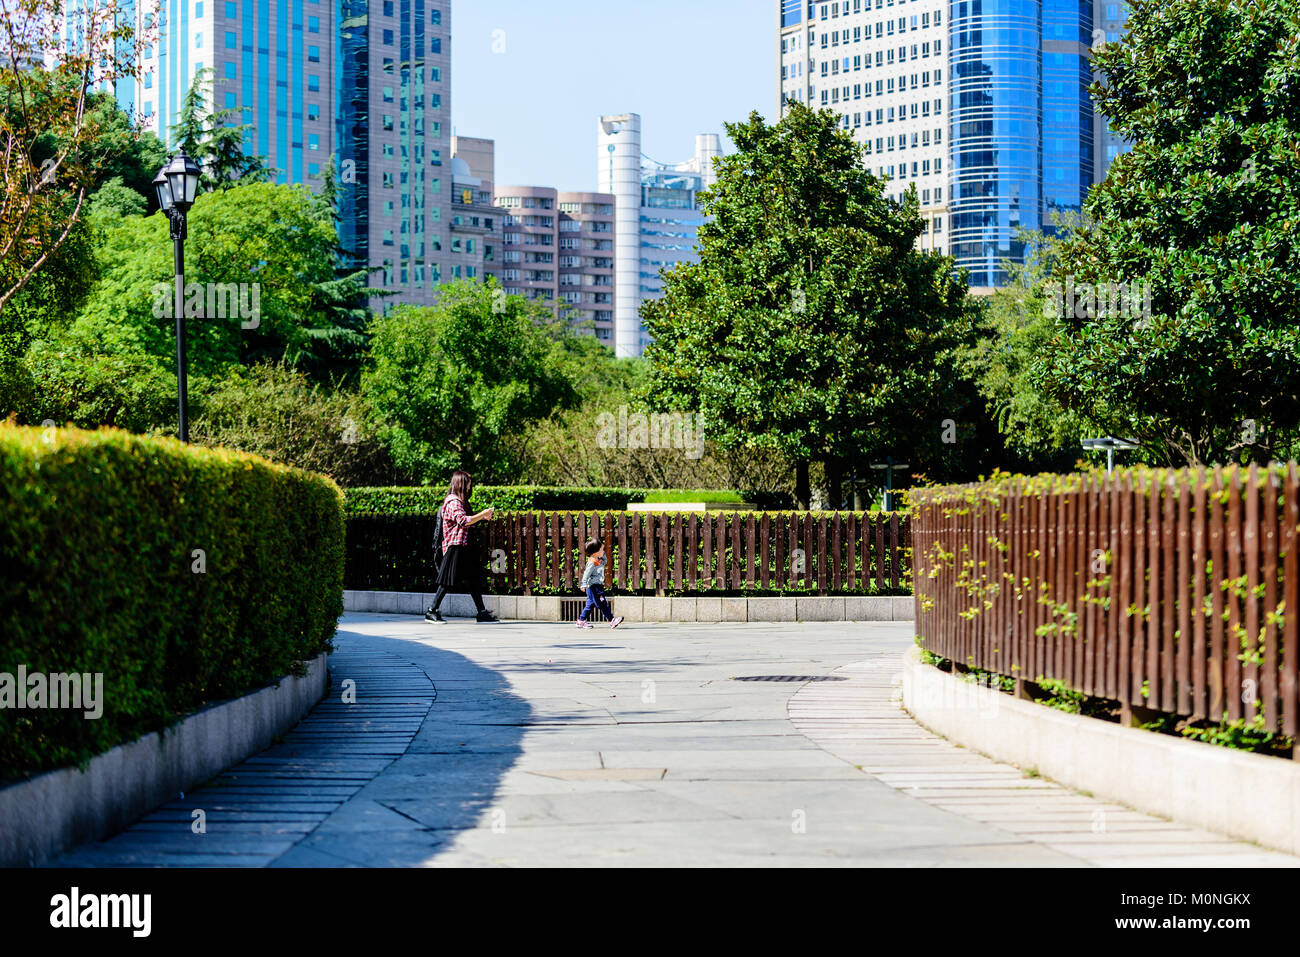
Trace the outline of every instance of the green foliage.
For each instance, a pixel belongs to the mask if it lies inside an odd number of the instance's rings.
[[[51,420],[60,425],[70,424],[87,428],[111,426],[134,432],[147,432],[162,426],[174,428],[177,411],[175,369],[160,358],[138,350],[102,351],[81,340],[70,338],[55,342],[37,341],[27,352],[20,367],[22,388],[8,408],[29,425]]]
[[[645,489],[475,485],[473,495],[474,503],[480,508],[491,506],[501,511],[623,509],[630,502],[641,502],[647,493]],[[354,487],[345,490],[345,507],[349,514],[378,513],[393,515],[408,514],[433,514],[441,505],[447,490],[446,483],[433,486],[399,487]]]
[[[778,497],[789,490],[790,463],[777,453],[722,449],[706,439],[694,420],[679,434],[681,447],[639,447],[637,443],[609,443],[609,429],[601,424],[653,413],[646,400],[646,360],[639,358],[618,358],[594,336],[550,329],[559,346],[558,359],[565,374],[573,382],[579,397],[576,406],[559,409],[530,429],[527,442],[521,444],[521,458],[512,474],[500,476],[500,481],[525,481],[547,485],[655,487],[753,488]]]
[[[367,424],[367,411],[360,395],[342,388],[331,389],[310,381],[304,372],[279,364],[261,364],[248,368],[235,367],[229,375],[209,383],[196,396],[201,411],[191,424],[191,440],[197,444],[230,448],[258,454],[279,463],[326,474],[343,486],[402,480],[389,456]]]
[[[747,122],[726,126],[737,151],[717,161],[718,183],[702,197],[708,220],[699,230],[700,259],[664,274],[665,297],[642,305],[642,317],[651,336],[649,393],[656,408],[701,411],[709,436],[725,448],[773,449],[791,461],[859,462],[905,450],[915,468],[941,470],[955,447],[942,443],[943,419],[968,420],[961,412],[975,400],[956,373],[955,349],[972,341],[979,315],[950,259],[914,248],[924,228],[913,190],[901,204],[885,198],[884,183],[866,171],[861,146],[840,126],[838,115],[791,103],[780,122],[770,126],[755,112]]]
[[[1095,65],[1105,78],[1092,92],[1113,129],[1135,145],[1115,160],[1105,181],[1091,190],[1085,208],[1093,226],[1072,231],[1061,243],[1057,277],[1080,284],[1138,282],[1151,286],[1151,315],[1134,318],[1117,309],[1099,316],[1066,309],[1059,334],[1041,354],[1032,374],[1049,399],[1096,423],[1103,433],[1136,437],[1153,462],[1265,461],[1294,438],[1300,428],[1300,247],[1295,236],[1300,210],[1300,12],[1295,3],[1224,3],[1219,0],[1132,0],[1127,34],[1095,53]]]
[[[103,717],[90,721],[75,711],[0,709],[0,778],[80,762],[115,745],[160,728],[204,704],[240,695],[289,673],[302,674],[302,662],[328,650],[341,609],[344,525],[339,490],[326,478],[264,462],[255,456],[183,446],[171,440],[134,437],[118,431],[48,430],[0,425],[0,564],[6,571],[0,582],[0,672],[103,673]]]
[[[1010,452],[1022,457],[1030,467],[1068,470],[1081,453],[1080,441],[1091,427],[1085,419],[1066,409],[1043,392],[1033,376],[1034,364],[1061,336],[1061,320],[1048,305],[1043,289],[1057,271],[1058,233],[1073,230],[1080,220],[1073,214],[1053,213],[1051,234],[1022,230],[1018,239],[1030,253],[1026,263],[1003,262],[1010,281],[984,299],[985,325],[979,340],[961,352],[963,371],[974,380]],[[1002,467],[1013,467],[1009,460]]]
[[[473,497],[480,508],[491,505],[501,512],[551,510],[591,511],[621,510],[629,503],[704,501],[747,501],[771,508],[789,507],[789,501],[760,501],[773,498],[752,492],[737,493],[711,490],[660,490],[643,488],[475,485]],[[446,492],[446,484],[428,486],[354,487],[345,488],[345,502],[348,513],[413,514],[431,514],[440,507]]]
[[[225,365],[270,360],[299,361],[314,347],[313,331],[326,327],[330,317],[320,315],[317,285],[332,282],[337,241],[326,207],[304,187],[256,183],[199,195],[189,215],[186,266],[186,284],[248,284],[240,293],[248,318],[224,302],[226,314],[187,318],[188,356],[192,375],[219,373]],[[126,216],[105,226],[97,256],[102,276],[67,335],[98,353],[145,352],[163,361],[175,356],[175,324],[172,318],[173,249],[164,215]],[[194,303],[202,314],[209,310],[206,293]]]
[[[1191,739],[1226,747],[1259,753],[1270,753],[1289,758],[1296,743],[1294,739],[1281,733],[1266,731],[1264,724],[1264,715],[1258,714],[1252,718],[1231,720],[1225,716],[1220,722],[1190,722],[1178,729],[1178,733]]]
[[[102,227],[112,225],[124,216],[145,214],[148,206],[146,198],[136,191],[124,185],[123,180],[119,177],[114,177],[98,189],[91,197],[87,219],[94,225]]]
[[[510,473],[520,458],[521,434],[557,409],[577,403],[577,392],[562,367],[558,345],[545,329],[553,319],[546,307],[517,296],[504,296],[495,280],[491,285],[462,281],[440,286],[438,305],[427,308],[401,306],[373,322],[370,365],[362,375],[362,390],[374,412],[376,427],[398,466],[426,483],[443,483],[455,468],[465,468],[484,481]]]
[[[742,503],[746,501],[743,495],[738,492],[723,490],[677,489],[651,491],[645,494],[641,501],[647,503]]]
[[[233,108],[209,110],[207,104],[216,100],[214,71],[209,67],[197,71],[182,101],[176,122],[171,126],[171,137],[180,152],[184,152],[203,167],[201,187],[206,190],[224,189],[254,181],[267,181],[271,173],[263,158],[245,154],[245,142],[251,142],[251,124],[238,124],[234,121],[240,111]]]

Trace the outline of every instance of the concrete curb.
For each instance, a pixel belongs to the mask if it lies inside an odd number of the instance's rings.
[[[1034,770],[1047,779],[1150,813],[1292,854],[1300,853],[1300,763],[1126,727],[1060,711],[962,680],[922,662],[918,648],[911,648],[904,659],[903,707],[922,725],[948,739],[994,759]]]
[[[615,611],[629,622],[652,621],[708,622],[847,621],[913,621],[914,599],[910,596],[686,597],[631,596],[615,593],[609,595]],[[433,593],[344,590],[344,611],[422,615],[432,602]],[[502,619],[560,621],[560,596],[512,596],[484,595],[484,604]],[[447,617],[473,617],[476,612],[468,595],[448,594],[441,610]]]
[[[329,680],[324,653],[308,663],[306,677],[284,677],[278,683],[233,700],[210,705],[163,732],[155,732],[94,757],[84,772],[74,769],[55,770],[0,790],[0,867],[31,866],[43,864],[71,847],[109,836],[170,799],[271,745],[275,738],[293,727],[324,696]]]

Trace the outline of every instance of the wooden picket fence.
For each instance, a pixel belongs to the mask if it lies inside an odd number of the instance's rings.
[[[475,536],[491,592],[533,594],[575,593],[585,561],[583,543],[594,536],[606,543],[606,587],[641,594],[771,593],[844,594],[908,593],[908,519],[899,513],[779,513],[731,512],[655,513],[619,512],[529,512],[502,514],[477,528]],[[364,514],[348,516],[345,585],[348,589],[430,590],[437,569],[431,549],[434,516]]]
[[[1284,467],[1117,471],[1113,476],[1038,476],[977,485],[912,490],[916,627],[926,649],[957,663],[1033,682],[1052,678],[1082,693],[1192,719],[1243,721],[1258,729],[1297,736],[1297,677],[1300,497],[1295,462]]]

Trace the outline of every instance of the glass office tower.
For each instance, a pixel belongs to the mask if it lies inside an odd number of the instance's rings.
[[[139,117],[140,125],[168,141],[185,96],[201,71],[211,71],[211,86],[205,90],[208,110],[231,110],[231,121],[248,125],[243,151],[266,159],[275,183],[301,184],[318,191],[331,161],[339,191],[342,242],[358,267],[370,267],[370,283],[390,293],[373,304],[386,309],[397,303],[430,304],[448,270],[451,182],[442,165],[450,160],[450,0],[128,0],[118,12],[155,39],[141,51],[142,76],[118,83],[117,101]],[[102,0],[67,0],[65,7],[71,13]]]
[[[863,144],[866,166],[888,182],[891,197],[915,185],[928,228],[919,247],[951,253],[978,290],[1006,284],[1004,261],[1024,258],[1021,228],[1050,231],[1053,212],[1079,212],[1088,190],[1127,146],[1109,130],[1090,99],[1090,45],[1120,40],[1128,13],[1123,3],[1097,0],[840,0],[836,2],[776,0],[776,65],[778,113],[792,100],[839,112],[843,127]]]
[[[1091,81],[1088,47],[1092,37],[1092,0],[955,0],[951,5],[951,85],[952,253],[958,265],[969,270],[971,287],[986,288],[1006,284],[1003,259],[1021,260],[1025,254],[1018,230],[1050,228],[1051,211],[1078,211],[1094,179],[1094,110],[1086,88]]]

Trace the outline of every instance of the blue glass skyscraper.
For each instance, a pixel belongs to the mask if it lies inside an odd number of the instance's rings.
[[[887,193],[896,198],[915,186],[927,229],[920,246],[949,253],[969,272],[972,288],[987,289],[1007,282],[1003,260],[1023,260],[1022,229],[1051,231],[1053,213],[1079,212],[1090,187],[1101,179],[1124,143],[1108,131],[1087,90],[1091,83],[1090,46],[1120,39],[1127,11],[1122,4],[1077,0],[841,0],[803,4],[777,0],[777,93],[781,109],[792,100],[839,111],[843,127],[862,143],[868,168],[889,182]]]

